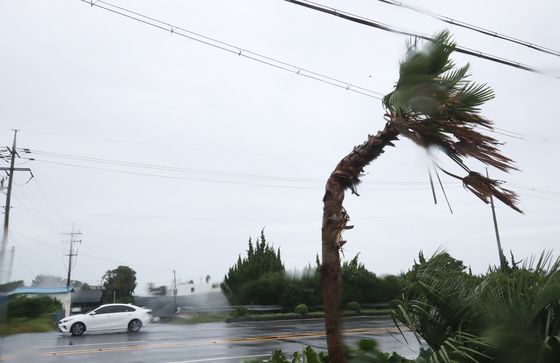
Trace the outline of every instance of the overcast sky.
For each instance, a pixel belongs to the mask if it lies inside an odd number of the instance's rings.
[[[337,162],[354,147],[384,125],[381,101],[291,73],[145,25],[76,0],[4,1],[0,2],[0,145],[11,145],[13,127],[19,129],[18,147],[33,149],[35,161],[18,160],[17,166],[32,168],[35,178],[25,185],[29,175],[20,171],[15,179],[9,245],[16,248],[12,279],[24,279],[28,285],[37,273],[65,276],[68,244],[62,242],[73,225],[83,233],[72,278],[97,285],[105,271],[123,264],[136,269],[139,285],[135,293],[143,294],[147,283],[170,284],[174,268],[180,280],[199,279],[207,275],[218,282],[246,248],[249,236],[256,238],[264,226],[268,241],[281,249],[283,261],[289,271],[313,263],[320,248],[320,229],[324,183]],[[345,206],[356,229],[346,232],[345,259],[358,254],[366,267],[378,274],[395,274],[409,268],[421,248],[427,255],[443,247],[479,274],[498,261],[490,208],[449,178],[444,181],[455,214],[450,215],[444,202],[434,206],[429,185],[425,152],[403,139],[368,167],[358,197],[348,195]],[[385,94],[389,92],[398,78],[398,63],[405,51],[406,37],[356,24],[279,0],[133,1],[110,0],[115,4],[221,41]],[[483,114],[515,137],[493,134],[506,143],[504,153],[516,160],[520,171],[507,175],[491,170],[490,175],[504,179],[520,194],[524,216],[497,204],[497,212],[504,250],[520,259],[558,247],[560,230],[560,127],[554,107],[559,103],[560,80],[455,53],[457,64],[472,63],[472,79],[492,85],[497,97],[483,107]],[[493,2],[425,0],[413,4],[438,13],[560,51],[560,2],[554,0]],[[325,0],[321,3],[425,35],[445,29],[446,24],[411,11],[372,0]],[[455,27],[449,27],[458,44],[560,74],[560,58]],[[114,163],[110,160],[144,164]]]

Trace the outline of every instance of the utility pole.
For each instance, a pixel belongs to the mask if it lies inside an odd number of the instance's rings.
[[[80,240],[76,240],[74,236],[82,235],[82,233],[78,231],[79,232],[74,232],[74,224],[72,224],[72,230],[69,234],[68,232],[67,235],[70,235],[69,248],[68,259],[69,257],[68,263],[67,282],[66,287],[68,288],[70,287],[71,279],[71,272],[73,268],[72,263],[73,256],[74,257],[78,255],[74,251],[74,245],[75,243],[79,243],[83,242]]]
[[[174,298],[175,312],[177,312],[177,294],[176,277],[176,272],[177,271],[173,270],[173,292]]]
[[[15,253],[15,246],[12,246],[11,250],[9,266],[8,271],[6,283],[11,281],[11,276],[13,268],[14,259]]]
[[[495,208],[492,195],[490,197],[490,201],[492,213],[494,227],[497,244],[501,269],[505,272],[508,268],[507,261],[503,253],[499,232],[496,215]],[[488,179],[489,177],[488,170],[486,167],[486,175]]]
[[[8,182],[6,196],[6,200],[4,212],[4,221],[2,242],[0,246],[0,283],[4,282],[5,264],[5,257],[8,240],[9,221],[11,205],[11,197],[13,182],[14,172],[19,171],[26,171],[30,173],[32,178],[33,176],[30,168],[15,168],[15,161],[16,157],[20,157],[17,151],[16,146],[17,132],[20,130],[14,129],[14,135],[12,148],[7,147],[1,151],[7,152],[7,156],[0,153],[0,158],[6,161],[9,159],[10,167],[0,167],[0,170],[7,172]],[[2,186],[4,181],[2,178]]]

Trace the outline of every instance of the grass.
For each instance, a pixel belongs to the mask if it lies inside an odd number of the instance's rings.
[[[170,320],[171,323],[176,324],[193,324],[213,322],[235,322],[258,321],[288,320],[297,319],[303,319],[324,318],[324,312],[320,311],[316,311],[314,312],[310,312],[302,316],[294,312],[282,313],[273,313],[249,314],[242,316],[234,316],[234,313],[229,312],[217,313],[200,313],[194,314],[190,317],[186,318],[174,318]],[[390,309],[363,309],[359,312],[351,311],[343,311],[343,317],[362,316],[388,316],[392,310]]]
[[[227,320],[227,319],[231,317],[231,313],[225,312],[221,313],[198,313],[193,315],[189,317],[181,318],[177,317],[172,319],[170,322],[176,324],[194,324],[214,322],[223,322]]]
[[[10,319],[6,325],[0,326],[0,336],[5,336],[9,335],[25,333],[29,333],[46,332],[54,330],[54,323],[52,317],[47,314],[45,314],[35,318],[14,318]]]
[[[310,312],[304,315],[297,314],[292,312],[288,313],[255,314],[250,314],[243,316],[231,317],[225,321],[228,322],[256,321],[279,320],[302,319],[324,318],[324,311],[316,311],[314,312]],[[391,313],[392,309],[386,308],[388,309],[362,309],[360,312],[344,310],[342,314],[343,317],[362,316],[386,316]]]

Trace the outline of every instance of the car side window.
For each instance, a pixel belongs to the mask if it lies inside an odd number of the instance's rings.
[[[113,312],[111,306],[108,306],[100,308],[96,310],[95,309],[95,314],[98,315],[103,314],[107,314]]]
[[[125,307],[127,312],[133,312],[137,310],[129,306],[127,306]]]
[[[127,312],[126,306],[122,306],[121,305],[117,306],[113,306],[112,309],[113,307],[113,312],[116,313],[120,313]]]

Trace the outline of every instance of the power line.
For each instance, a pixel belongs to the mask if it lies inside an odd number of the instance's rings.
[[[262,221],[262,220],[278,222],[304,222],[317,221],[317,218],[313,217],[301,218],[303,217],[285,218],[270,218],[261,216],[257,217],[243,218],[245,217],[235,218],[216,218],[194,217],[182,217],[159,215],[118,214],[112,213],[89,212],[85,211],[67,211],[51,209],[42,209],[40,211],[57,213],[64,212],[70,214],[75,214],[95,216],[101,217],[116,218],[145,219],[162,219],[167,220],[190,221],[199,222],[203,221],[210,222],[230,222],[237,223],[247,221]],[[448,213],[439,211],[435,212],[421,212],[413,213],[408,210],[397,213],[372,216],[359,216],[352,219],[359,220],[396,219],[406,217],[415,217],[436,214]],[[478,210],[478,208],[465,208],[461,211],[467,211]],[[19,209],[31,210],[31,208],[20,208]]]
[[[163,171],[168,171],[176,173],[203,174],[251,179],[269,181],[292,182],[297,183],[320,184],[322,187],[326,179],[314,178],[308,178],[285,176],[276,176],[255,174],[235,173],[230,173],[210,170],[196,169],[165,165],[144,163],[87,156],[38,150],[32,149],[27,149],[33,154],[41,155],[49,157],[75,160],[102,164],[154,170]],[[373,181],[369,182],[370,185],[383,186],[420,187],[412,189],[426,189],[426,183],[422,181],[385,180],[383,181]],[[115,169],[103,168],[98,168],[85,165],[65,163],[48,160],[35,159],[35,161],[73,167],[86,168],[120,173],[125,171]],[[138,173],[138,175],[162,177],[167,175]],[[204,181],[209,181],[209,179],[185,178],[185,180]],[[220,182],[220,180],[214,180],[213,181]],[[180,177],[171,177],[175,179]]]
[[[252,186],[256,187],[271,188],[297,190],[318,190],[318,187],[311,187],[292,185],[284,185],[262,184],[238,181],[212,179],[204,178],[184,177],[169,175],[144,173],[122,170],[74,164],[36,159],[37,162],[85,169],[98,170],[128,175],[133,175],[159,178],[177,180],[193,181],[197,182],[212,183],[235,185]],[[405,188],[406,184],[401,188],[391,188],[390,190],[398,191],[419,190],[423,190],[429,187],[421,187],[421,186]],[[418,183],[422,185],[426,183]]]
[[[98,170],[122,174],[142,176],[153,177],[158,178],[179,180],[194,181],[209,183],[227,184],[234,185],[245,185],[249,186],[270,188],[291,189],[302,189],[315,190],[318,188],[299,186],[279,185],[261,184],[237,181],[223,180],[212,179],[204,178],[186,177],[167,175],[143,173],[138,172],[105,168],[59,162],[36,159],[37,162],[58,165],[85,169]]]
[[[316,179],[292,177],[275,176],[254,174],[236,173],[230,173],[217,171],[198,169],[178,167],[155,164],[143,163],[128,161],[109,159],[79,155],[52,152],[33,149],[29,149],[33,154],[51,157],[83,161],[119,166],[134,167],[139,168],[183,173],[204,174],[216,175],[223,176],[275,181],[284,181],[308,183],[324,182],[320,179]]]
[[[34,204],[30,207],[29,207],[20,199],[14,195],[14,199],[20,204],[23,206],[19,208],[12,205],[12,209],[21,209],[33,211],[35,213],[31,213],[32,216],[51,232],[57,234],[58,232],[55,227],[54,230],[52,226],[52,225]]]
[[[377,0],[383,3],[408,9],[452,25],[475,31],[479,33],[510,42],[530,48],[534,50],[556,56],[560,56],[560,51],[555,50],[513,37],[506,35],[478,26],[465,22],[424,9],[417,7],[393,0]]]
[[[270,57],[209,37],[149,16],[103,1],[98,1],[94,3],[88,0],[78,0],[87,4],[127,18],[153,27],[190,40],[246,58],[269,66],[314,80],[369,97],[381,100],[381,98],[384,94],[329,76]]]
[[[142,269],[156,270],[163,271],[173,271],[168,268],[150,267],[136,264],[132,264],[121,261],[116,260],[98,256],[82,252],[81,251],[80,255],[85,256],[96,259],[128,266],[136,267]],[[62,251],[61,248],[52,244],[41,241],[38,239],[28,235],[17,232],[11,229],[10,232],[24,238],[35,242],[50,248],[58,250],[60,252]]]
[[[390,26],[386,24],[357,15],[339,10],[334,8],[327,7],[321,4],[304,0],[283,0],[287,2],[331,15],[336,16],[349,21],[357,23],[389,32],[413,37],[429,41],[434,41],[435,39],[426,35],[420,34]],[[459,53],[465,54],[500,64],[535,73],[551,76],[555,78],[560,78],[560,76],[549,73],[521,63],[516,61],[482,52],[474,49],[471,49],[457,45],[454,50]]]

